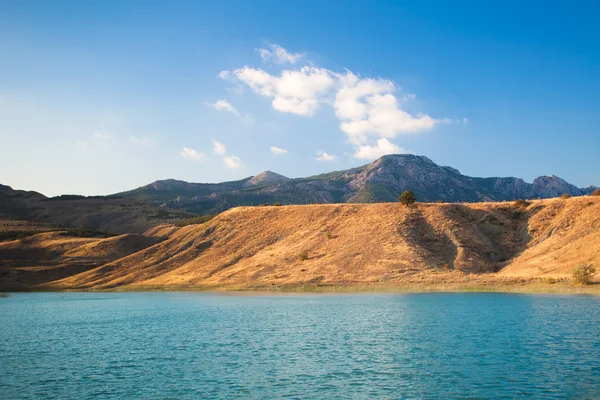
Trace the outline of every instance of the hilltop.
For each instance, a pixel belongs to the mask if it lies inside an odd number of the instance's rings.
[[[512,202],[461,204],[420,204],[410,208],[396,203],[372,204],[348,204],[234,208],[203,224],[178,228],[169,226],[154,228],[146,234],[157,243],[138,251],[127,251],[128,255],[92,269],[44,284],[38,288],[73,289],[160,288],[164,289],[203,288],[337,287],[370,286],[401,287],[408,284],[434,285],[471,284],[485,285],[494,282],[519,282],[523,279],[541,278],[568,279],[577,263],[592,263],[600,267],[600,197],[588,196],[568,199],[537,200],[525,204]],[[4,250],[0,246],[0,257],[5,259]]]
[[[531,184],[519,178],[476,178],[463,175],[456,169],[437,165],[427,157],[403,154],[385,156],[370,164],[348,170],[336,171],[311,177],[292,179],[269,171],[237,181],[212,184],[194,183],[172,180],[158,181],[131,191],[116,194],[116,196],[144,201],[154,205],[184,210],[201,214],[214,214],[238,206],[280,203],[285,204],[369,203],[394,201],[403,190],[412,190],[420,201],[472,202],[546,198],[558,197],[563,194],[578,196],[589,194],[594,190],[593,186],[581,189],[553,175],[537,177]]]

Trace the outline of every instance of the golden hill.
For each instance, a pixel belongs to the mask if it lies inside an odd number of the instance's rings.
[[[160,239],[134,234],[127,234],[109,238],[83,238],[66,236],[66,232],[55,231],[33,235],[23,239],[0,243],[0,289],[7,290],[19,290],[40,288],[53,281],[77,274],[121,258],[157,243]]]
[[[161,288],[236,288],[295,287],[303,285],[337,286],[384,285],[388,287],[400,287],[408,283],[444,284],[471,281],[483,284],[521,277],[570,277],[577,263],[592,263],[600,267],[600,197],[579,197],[534,201],[520,206],[515,203],[425,204],[407,207],[395,203],[314,205],[274,207],[240,207],[223,213],[208,223],[175,229],[162,226],[147,233],[153,236],[170,236],[167,240],[96,268],[49,283],[45,287],[58,289]]]

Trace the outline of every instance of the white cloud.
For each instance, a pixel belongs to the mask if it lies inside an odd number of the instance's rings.
[[[416,98],[414,94],[404,94],[399,100],[394,94],[398,89],[394,82],[380,78],[361,78],[349,71],[343,74],[338,74],[327,69],[305,66],[298,70],[291,69],[283,70],[279,76],[269,74],[263,70],[246,66],[232,72],[230,76],[245,84],[258,94],[272,99],[272,106],[277,111],[302,115],[313,115],[321,104],[333,104],[336,115],[340,120],[340,129],[347,134],[350,142],[359,145],[367,143],[370,136],[382,138],[393,138],[400,134],[418,133],[433,128],[436,124],[447,123],[447,119],[437,120],[425,114],[413,115],[402,109],[401,105]]]
[[[231,77],[231,72],[226,70],[222,70],[217,76],[219,78],[225,80],[229,80]]]
[[[273,154],[278,154],[276,155],[284,154],[288,152],[287,150],[276,146],[270,146],[270,149]]]
[[[186,147],[184,147],[180,154],[184,159],[188,159],[189,160],[199,162],[197,161],[202,161],[204,154],[196,151],[196,150]]]
[[[388,154],[397,154],[406,153],[405,149],[402,148],[392,143],[386,138],[382,138],[377,141],[376,146],[363,145],[355,147],[355,152],[353,156],[354,158],[368,160],[373,160],[381,157]]]
[[[246,84],[258,94],[272,99],[272,105],[275,110],[300,115],[313,115],[324,98],[336,83],[334,75],[329,70],[312,67],[303,67],[299,70],[284,70],[280,76],[274,76],[261,69],[256,69],[247,66],[232,72],[236,79]]]
[[[210,104],[215,110],[220,111],[226,111],[238,116],[240,115],[237,109],[226,100],[224,98],[223,100],[219,100],[214,103],[215,104]]]
[[[294,64],[304,57],[304,53],[290,53],[282,47],[276,44],[268,44],[269,49],[261,49],[263,48],[256,49],[259,53],[263,62],[268,62],[272,60],[277,63],[289,63]]]
[[[240,158],[234,155],[230,155],[232,156],[227,156],[223,159],[226,166],[231,169],[235,169],[241,167],[242,163]]]
[[[400,134],[416,133],[431,129],[442,121],[436,120],[425,114],[421,114],[414,116],[403,110],[398,107],[398,102],[395,96],[390,93],[385,94],[375,94],[367,97],[364,103],[360,103],[365,106],[365,114],[360,118],[351,118],[345,121],[340,124],[340,129],[348,134],[350,141],[356,144],[364,143],[369,135],[374,135],[386,138],[392,138]]]
[[[147,137],[143,137],[133,136],[134,135],[130,136],[130,142],[136,145],[143,146],[150,146],[154,144],[153,140]]]
[[[337,158],[336,157],[335,155],[328,154],[327,152],[320,150],[318,150],[316,160],[319,161],[333,161]]]
[[[387,80],[367,78],[361,79],[350,71],[340,77],[340,87],[337,92],[334,104],[336,115],[341,120],[340,129],[347,134],[350,142],[358,145],[366,143],[370,135],[386,138],[393,138],[399,134],[416,133],[433,128],[436,124],[442,122],[423,114],[414,116],[401,109],[397,98],[392,93],[398,89],[393,82]],[[400,101],[405,102],[415,98],[414,94],[405,94]]]
[[[221,155],[225,154],[226,150],[226,146],[223,144],[213,139],[213,152],[216,154]]]
[[[349,70],[339,73],[323,68],[307,65],[297,69],[284,69],[278,74],[271,74],[262,69],[247,66],[231,71],[222,71],[218,76],[239,85],[244,85],[259,95],[271,99],[272,107],[277,111],[305,116],[313,116],[322,104],[331,105],[340,123],[339,127],[348,136],[348,141],[355,146],[355,158],[370,158],[374,154],[385,152],[396,152],[403,150],[387,140],[401,135],[421,133],[433,129],[436,125],[454,123],[468,123],[467,119],[434,118],[424,113],[413,113],[406,110],[406,105],[416,99],[415,94],[403,92],[393,81],[378,77],[372,78],[362,78]],[[279,46],[272,45],[267,49],[258,49],[264,62],[272,60],[295,63],[302,59],[303,54],[291,54]],[[318,160],[332,160],[326,157],[319,155]]]
[[[465,124],[465,125],[469,123],[469,122],[468,118],[463,118],[463,124]]]

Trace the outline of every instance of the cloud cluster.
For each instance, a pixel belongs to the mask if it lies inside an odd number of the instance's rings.
[[[226,153],[226,146],[222,143],[214,139],[213,140],[213,153],[218,156],[222,156],[223,162],[226,167],[230,169],[236,169],[243,166],[243,164],[240,158],[232,154],[227,156]],[[191,161],[198,162],[203,161],[205,157],[205,154],[188,147],[184,147],[180,153],[183,158]]]
[[[203,160],[204,156],[204,154],[195,150],[191,148],[185,147],[184,146],[182,150],[179,154],[185,159],[192,161],[198,162]]]
[[[316,160],[319,161],[335,161],[337,157],[334,155],[332,155],[322,150],[318,150]]]
[[[215,110],[220,111],[224,111],[229,112],[237,116],[239,116],[240,115],[237,109],[233,106],[226,100],[222,99],[224,100],[219,100],[214,103],[215,104],[210,104]]]
[[[275,110],[282,112],[300,115],[313,115],[330,91],[336,84],[335,78],[329,70],[307,66],[297,70],[284,70],[280,76],[274,76],[259,68],[253,68],[246,66],[228,73],[223,72],[219,75],[245,84],[258,94],[272,99],[272,105]]]
[[[359,145],[355,147],[354,158],[368,160],[373,160],[388,154],[397,154],[406,153],[405,149],[402,148],[392,143],[386,138],[382,138],[377,140],[376,144],[372,146],[368,145]]]
[[[304,53],[290,53],[282,47],[276,44],[268,44],[269,49],[265,49],[261,48],[256,49],[259,53],[263,62],[267,63],[268,62],[273,61],[276,63],[289,63],[294,64],[304,57]]]
[[[414,94],[406,93],[397,98],[398,87],[394,82],[380,78],[362,78],[347,69],[343,74],[309,65],[294,69],[284,69],[278,74],[272,74],[262,69],[247,66],[231,71],[221,71],[219,77],[248,87],[257,94],[271,99],[273,108],[280,112],[306,116],[314,115],[322,104],[330,104],[340,122],[340,128],[347,136],[349,142],[355,146],[354,158],[366,159],[382,153],[404,151],[389,140],[404,134],[414,134],[429,130],[439,124],[452,122],[447,119],[435,119],[426,114],[411,114],[403,108],[404,103],[415,99]],[[259,49],[262,58],[268,60],[274,59],[284,62],[296,63],[303,58],[301,54],[291,54],[278,45],[271,45],[270,49]]]
[[[226,146],[222,143],[218,141],[213,139],[213,152],[218,155],[222,155],[225,154],[226,150]]]
[[[287,150],[276,146],[270,146],[270,151],[274,154],[279,155],[284,154],[288,152]]]
[[[242,162],[240,158],[232,154],[232,155],[224,157],[224,162],[227,167],[231,169],[236,169],[242,166]]]
[[[254,121],[254,117],[250,114],[243,114],[238,111],[233,105],[226,100],[222,99],[217,101],[214,103],[204,103],[204,104],[213,108],[218,111],[228,112],[240,118],[242,122],[248,125],[252,125]],[[224,72],[218,75],[224,79],[228,76]]]

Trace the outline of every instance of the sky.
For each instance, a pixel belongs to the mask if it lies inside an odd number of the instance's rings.
[[[387,153],[417,153],[471,176],[516,176],[531,182],[536,176],[553,174],[579,186],[600,185],[600,24],[600,3],[577,1],[305,1],[175,1],[123,0],[52,1],[0,0],[0,184],[47,194],[111,194],[169,178],[198,182],[217,182],[241,179],[269,170],[294,178],[364,165]]]

